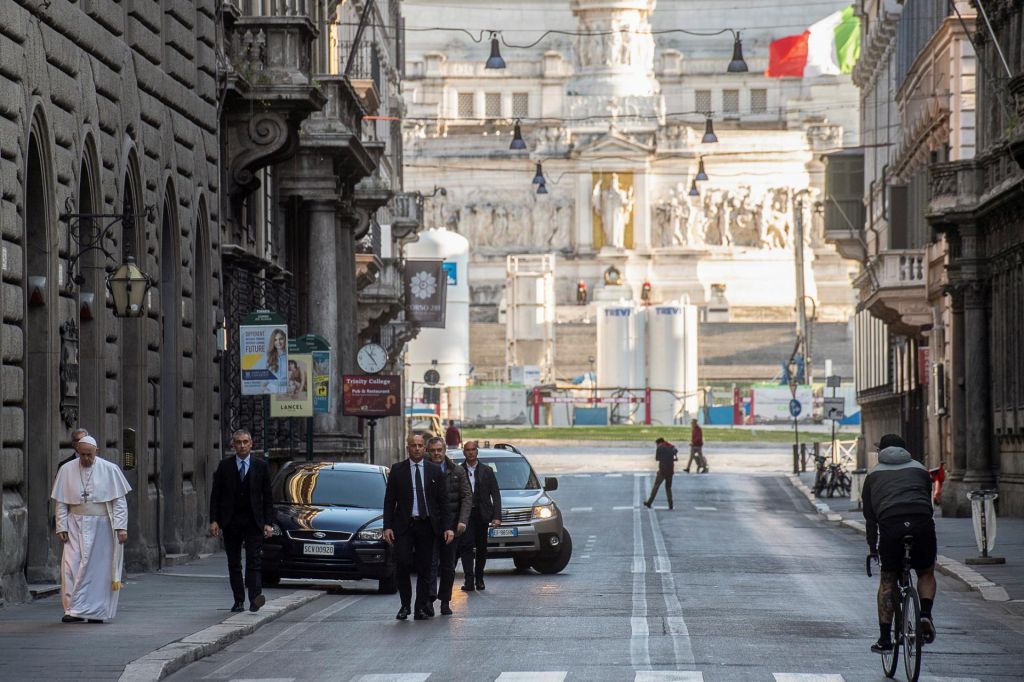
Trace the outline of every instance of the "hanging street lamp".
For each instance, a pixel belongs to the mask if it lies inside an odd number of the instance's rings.
[[[506,64],[500,53],[500,46],[497,32],[491,32],[491,53],[485,64],[485,69],[506,69]]]
[[[133,257],[129,256],[107,279],[107,286],[113,299],[115,316],[125,318],[140,317],[146,313],[146,299],[148,292],[152,285],[152,279],[138,267]]]
[[[523,150],[528,149],[521,131],[520,119],[515,119],[513,137],[510,146],[510,150]]]
[[[727,73],[744,73],[748,72],[748,66],[743,57],[742,46],[742,42],[740,36],[740,32],[734,32],[733,56],[727,68]]]
[[[704,144],[717,143],[718,139],[715,133],[712,119],[709,115],[706,119],[706,126],[704,134],[701,141]]]
[[[695,177],[695,181],[706,181],[709,179],[705,171],[703,158],[701,157],[699,161],[698,171]]]

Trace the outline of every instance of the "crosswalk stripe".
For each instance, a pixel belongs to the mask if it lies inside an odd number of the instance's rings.
[[[431,675],[431,673],[396,673],[392,674],[366,674],[358,677],[352,678],[352,682],[425,682]]]
[[[615,506],[611,509],[615,510],[613,511],[631,510],[638,508],[639,507],[631,506]]]
[[[712,506],[697,506],[693,508],[698,511],[717,511],[717,508]]]
[[[618,478],[623,477],[623,473],[609,473],[604,476],[611,478]]]
[[[919,677],[920,682],[982,682],[977,678],[951,677],[926,676]]]
[[[774,673],[773,676],[776,682],[844,682],[844,677],[839,674],[825,674],[803,673]]]
[[[588,507],[573,507],[568,510],[571,512],[593,512],[593,507],[586,506]]]
[[[638,671],[635,676],[634,682],[703,682],[703,673],[699,671]]]
[[[503,672],[494,682],[563,682],[568,674],[566,671],[546,671],[544,672]]]

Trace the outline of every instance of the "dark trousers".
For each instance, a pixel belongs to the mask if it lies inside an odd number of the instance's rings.
[[[488,536],[489,520],[483,518],[475,508],[471,513],[468,525],[460,544],[460,552],[466,584],[472,583],[476,577],[482,579],[487,559]]]
[[[431,565],[435,535],[429,519],[412,520],[408,528],[396,537],[396,577],[402,605],[408,608],[412,600],[411,571],[415,568],[417,579],[415,607],[418,610],[429,604]]]
[[[647,501],[648,505],[652,504],[662,483],[664,482],[669,506],[671,508],[673,507],[672,484],[673,472],[666,472],[659,469],[650,496]]]
[[[431,594],[435,595],[442,601],[451,601],[452,590],[454,584],[456,563],[458,559],[457,552],[460,545],[458,538],[451,543],[446,545],[442,537],[435,542],[430,575]]]
[[[261,575],[262,548],[264,539],[262,531],[253,525],[232,525],[223,528],[224,547],[227,555],[231,589],[236,602],[244,602],[247,587],[250,601],[262,592]],[[245,576],[243,581],[241,554],[243,546],[245,550]]]

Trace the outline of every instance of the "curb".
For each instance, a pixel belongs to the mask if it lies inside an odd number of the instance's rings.
[[[191,663],[217,652],[268,623],[323,596],[327,592],[300,590],[268,602],[257,613],[243,612],[228,618],[218,624],[211,626],[166,645],[129,663],[119,677],[119,682],[150,682],[162,679]]]
[[[986,578],[975,570],[956,560],[939,554],[936,560],[936,567],[937,571],[960,582],[971,590],[979,592],[986,601],[1006,602],[1010,599],[1008,594],[1004,588]],[[787,474],[787,477],[795,488],[806,496],[820,515],[830,522],[837,522],[842,526],[866,535],[866,528],[863,522],[852,519],[844,519],[841,514],[831,511],[829,505],[816,499],[810,488],[800,480],[797,475]]]

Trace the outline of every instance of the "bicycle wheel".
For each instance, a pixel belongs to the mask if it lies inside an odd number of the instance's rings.
[[[915,587],[911,586],[906,591],[902,607],[904,666],[908,682],[917,682],[920,673],[921,663],[921,654],[923,641],[920,635],[920,600]]]
[[[898,607],[894,615],[891,638],[893,643],[893,646],[890,652],[881,654],[884,675],[888,678],[895,678],[896,670],[898,666],[900,646],[900,639],[899,635],[900,631],[899,624],[901,619]]]

